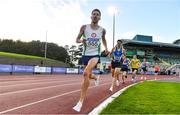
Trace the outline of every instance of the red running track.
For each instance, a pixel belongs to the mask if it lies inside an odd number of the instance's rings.
[[[81,75],[71,75],[22,75],[14,76],[16,75],[10,76],[0,76],[0,114],[86,114],[93,110],[97,106],[111,95],[116,92],[125,87],[133,83],[129,76],[126,80],[126,83],[124,84],[121,83],[113,92],[112,94],[109,90],[111,83],[111,75],[101,75],[100,80],[100,85],[95,87],[93,79],[91,81],[86,98],[81,111],[79,112],[74,111],[72,108],[77,102],[79,98],[80,94],[80,90],[82,79]],[[172,77],[174,76],[159,76],[158,78],[162,79]],[[148,76],[148,79],[153,79],[153,76]],[[140,78],[136,81],[139,82]]]

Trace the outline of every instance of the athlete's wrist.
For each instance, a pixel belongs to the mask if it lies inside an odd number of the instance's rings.
[[[79,43],[83,43],[83,40],[81,39],[78,40]]]
[[[80,39],[80,43],[85,43],[85,39]]]

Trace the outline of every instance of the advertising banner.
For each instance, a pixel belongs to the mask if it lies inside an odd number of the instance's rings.
[[[19,73],[23,72],[32,73],[34,72],[34,66],[29,66],[17,65],[13,65],[13,72],[21,72]]]
[[[8,65],[0,64],[0,72],[12,72],[12,65]]]
[[[94,69],[93,68],[92,73],[96,74],[100,74],[100,70],[98,69]],[[82,74],[84,70],[85,69],[79,69],[79,73]]]
[[[51,67],[45,67],[45,73],[51,73]]]
[[[65,74],[66,72],[66,68],[54,67],[52,69],[53,74],[54,73],[60,73]]]
[[[80,69],[76,68],[67,68],[66,74],[67,73],[77,73],[78,75],[78,70]]]

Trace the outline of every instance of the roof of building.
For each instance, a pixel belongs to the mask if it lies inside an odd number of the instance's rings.
[[[151,42],[141,41],[135,40],[125,39],[121,39],[123,42],[123,44],[134,44],[143,45],[152,46],[163,47],[176,48],[180,48],[180,45],[171,43],[167,43],[155,42]]]
[[[175,44],[180,45],[180,39],[178,39],[174,41],[173,44]]]

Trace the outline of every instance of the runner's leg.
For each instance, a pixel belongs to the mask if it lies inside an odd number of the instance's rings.
[[[76,105],[76,106],[73,107],[73,109],[79,112],[80,111],[84,100],[87,92],[87,90],[89,86],[89,81],[90,83],[89,79],[92,73],[92,69],[95,67],[98,62],[99,58],[93,58],[89,60],[88,64],[84,70],[84,71],[83,75],[84,79],[81,86],[81,93],[79,101]]]

